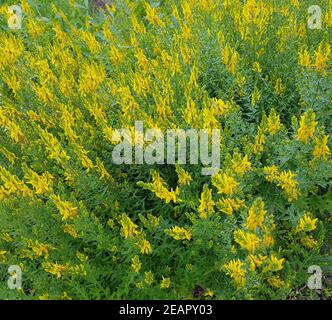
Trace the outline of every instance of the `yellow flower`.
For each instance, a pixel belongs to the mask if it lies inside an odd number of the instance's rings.
[[[138,18],[134,15],[132,15],[131,20],[133,28],[133,29],[136,33],[140,33],[144,34],[146,33],[146,29],[144,25],[145,24],[139,23],[140,22],[136,19]]]
[[[255,61],[253,64],[252,70],[258,73],[261,73],[262,71],[262,69],[258,61]]]
[[[303,67],[309,68],[311,65],[311,59],[309,54],[306,48],[303,48],[302,51],[299,52],[299,57],[298,64]]]
[[[88,256],[78,251],[77,253],[76,251],[76,257],[82,262],[87,262],[89,258]]]
[[[268,118],[267,119],[267,131],[272,135],[276,134],[280,129],[281,127],[280,116],[276,113],[275,109],[272,109]]]
[[[55,178],[47,172],[41,175],[38,174],[26,166],[22,169],[24,169],[25,176],[24,176],[27,180],[27,182],[33,186],[37,195],[40,195],[50,193],[53,191],[52,184],[52,180]]]
[[[74,226],[73,226],[66,224],[63,227],[63,231],[68,234],[72,237],[76,239],[77,237],[78,239],[78,235],[77,231]]]
[[[56,195],[52,195],[50,198],[53,202],[59,211],[62,217],[62,221],[65,221],[69,219],[73,219],[76,218],[77,214],[77,207],[73,207],[71,203],[67,201],[62,201],[60,197]]]
[[[143,254],[150,255],[152,252],[152,247],[149,241],[144,238],[141,238],[139,242],[138,241],[138,245],[140,248],[140,252]]]
[[[169,190],[168,191],[166,182],[162,179],[157,171],[153,170],[152,171],[152,183],[148,183],[138,182],[138,185],[144,188],[145,189],[152,191],[158,198],[165,200],[166,203],[173,201],[174,203],[178,202],[177,197],[178,196],[180,191],[179,192],[178,188],[174,191],[173,189]]]
[[[282,83],[282,81],[279,77],[277,80],[274,88],[277,95],[278,96],[282,96],[282,95],[284,91],[284,87]]]
[[[27,243],[28,248],[29,248],[33,251],[36,256],[37,257],[41,257],[44,253],[45,259],[48,259],[49,253],[50,251],[55,249],[53,246],[41,243],[38,242],[38,240],[32,241],[33,240],[28,240]]]
[[[256,106],[257,104],[261,99],[261,93],[259,89],[255,86],[254,90],[251,97],[251,104],[252,106]]]
[[[235,193],[238,187],[238,184],[236,180],[232,177],[225,173],[221,173],[214,175],[212,178],[212,184],[218,189],[218,193],[223,193],[227,195],[231,195]]]
[[[146,17],[150,24],[155,25],[153,26],[157,26],[164,27],[165,26],[164,22],[161,20],[157,12],[157,9],[151,7],[148,2],[145,3]]]
[[[296,228],[296,232],[307,232],[314,231],[316,228],[318,220],[317,218],[312,218],[309,213],[306,212],[301,219],[300,219]]]
[[[310,234],[309,236],[305,236],[300,239],[301,244],[305,247],[309,249],[315,249],[317,247],[318,243]]]
[[[274,165],[266,167],[263,168],[263,172],[267,181],[272,182],[277,181],[277,180],[279,176],[279,172],[278,168]]]
[[[96,39],[95,36],[88,31],[87,30],[83,30],[82,32],[81,30],[81,36],[90,51],[94,54],[98,53],[100,51],[101,47],[99,43]]]
[[[134,271],[134,272],[138,273],[140,271],[142,264],[139,258],[139,256],[135,255],[137,256],[135,256],[131,259],[132,263],[131,266]]]
[[[260,240],[255,234],[241,230],[236,230],[234,233],[234,238],[235,242],[239,244],[241,248],[246,250],[249,252],[254,252],[259,248],[260,244]]]
[[[262,271],[264,272],[273,271],[271,272],[276,272],[282,270],[285,260],[284,258],[278,259],[274,254],[270,254],[272,255],[267,259],[264,267]]]
[[[6,259],[6,257],[7,251],[0,251],[0,262],[4,262]]]
[[[52,134],[41,128],[39,128],[39,133],[42,141],[45,146],[46,149],[49,153],[50,158],[56,160],[57,162],[62,164],[70,159],[65,150],[63,150],[61,145],[59,142]]]
[[[283,282],[285,281],[281,280],[279,276],[273,276],[269,278],[268,277],[267,281],[270,286],[277,289],[283,287],[285,283]]]
[[[247,258],[249,262],[249,268],[251,271],[255,271],[256,269],[257,268],[261,266],[267,258],[267,256],[259,255],[251,255],[253,254],[249,255],[248,256]]]
[[[162,279],[160,283],[160,288],[165,289],[169,288],[171,284],[171,281],[169,277],[164,278],[163,276]]]
[[[312,109],[310,109],[302,115],[300,121],[300,126],[297,132],[296,139],[303,142],[308,143],[310,138],[314,135],[315,130],[318,123],[315,120],[316,116]]]
[[[232,164],[232,166],[231,167],[234,172],[239,175],[242,176],[248,171],[251,169],[251,163],[248,159],[248,157],[246,154],[243,158],[240,153],[236,153],[233,155],[233,159],[231,160]]]
[[[232,74],[235,74],[238,62],[239,62],[240,56],[238,52],[234,49],[228,45],[222,50],[221,57],[222,61],[225,65],[227,70]]]
[[[23,43],[21,39],[7,33],[2,33],[2,35],[0,38],[0,70],[1,70],[5,67],[10,66],[14,66],[15,62],[17,61],[22,54],[24,50],[24,47]]]
[[[264,131],[259,125],[258,129],[257,134],[255,138],[255,143],[253,147],[253,152],[256,154],[263,151],[264,149],[264,145],[266,140],[265,139]]]
[[[323,41],[319,46],[317,50],[315,52],[315,59],[314,66],[318,72],[324,72],[328,66],[328,65],[330,61],[331,47],[332,46],[328,43],[323,44]]]
[[[100,175],[100,180],[104,179],[106,180],[112,177],[110,175],[108,172],[105,167],[103,162],[98,158],[96,160],[96,168],[98,171]]]
[[[80,76],[79,83],[79,92],[84,96],[95,92],[104,80],[106,76],[106,73],[103,66],[95,63],[87,63],[83,64],[82,69]]]
[[[165,232],[166,233],[176,240],[191,240],[192,236],[191,232],[188,230],[182,227],[175,226],[170,229],[166,229]]]
[[[181,185],[189,185],[191,183],[192,179],[192,178],[188,172],[184,170],[181,166],[176,166],[176,171],[178,175],[179,183]]]
[[[242,262],[238,259],[234,260],[232,260],[227,264],[224,265],[225,271],[226,269],[226,274],[230,276],[235,282],[238,287],[240,288],[244,286],[245,284],[246,272],[244,268],[244,263]]]
[[[18,159],[18,157],[13,153],[6,148],[4,147],[0,147],[0,153],[2,153],[11,164],[14,164]]]
[[[290,171],[282,171],[278,177],[277,179],[278,183],[277,185],[281,187],[285,192],[288,198],[289,203],[290,202],[297,199],[298,198],[300,194],[298,190],[298,184],[299,184],[295,179],[296,175]]]
[[[146,272],[144,274],[144,282],[148,284],[149,285],[151,285],[154,281],[154,276],[152,272],[150,271]]]
[[[56,261],[55,263],[51,262],[45,262],[47,263],[43,263],[42,265],[45,271],[53,275],[57,278],[61,278],[64,272],[68,270],[68,265],[64,265],[58,264]]]
[[[212,190],[209,189],[207,184],[205,184],[203,188],[203,192],[201,193],[200,204],[198,210],[200,218],[205,219],[214,212],[214,206],[215,204],[212,198]]]
[[[132,221],[126,214],[122,214],[120,221],[121,227],[122,225],[121,234],[126,238],[127,238],[135,236],[138,232],[137,230],[138,226],[132,222]]]
[[[256,231],[256,228],[258,228],[262,226],[266,214],[266,210],[264,210],[264,203],[262,199],[258,197],[258,200],[257,198],[249,209],[249,211],[247,219],[245,225],[246,228],[252,231]]]
[[[328,144],[329,135],[323,135],[320,139],[316,137],[314,137],[314,144],[313,155],[314,159],[320,158],[326,160],[327,158],[330,154],[330,150]]]
[[[233,199],[229,198],[223,198],[221,199],[220,199],[217,205],[219,210],[224,213],[228,215],[232,215],[235,211],[239,210],[244,204],[244,200],[242,200],[238,198]]]

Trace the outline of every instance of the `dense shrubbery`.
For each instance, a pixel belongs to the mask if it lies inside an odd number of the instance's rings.
[[[285,299],[306,283],[308,266],[319,264],[327,273],[331,260],[332,165],[330,151],[332,85],[330,41],[332,14],[332,1],[321,1],[323,16],[323,30],[308,30],[307,11],[312,1],[284,0],[196,0],[151,2],[123,0],[116,1],[103,12],[89,12],[82,1],[24,1],[22,30],[7,29],[7,0],[1,8],[0,33],[0,182],[0,297],[26,299],[156,299],[192,299],[196,290],[203,299]],[[149,128],[188,128],[221,129],[221,171],[212,177],[201,175],[202,165],[116,165],[112,163],[113,133],[116,128],[127,128],[133,131],[136,120],[141,120]],[[19,265],[23,272],[23,288],[17,291],[7,289],[7,270],[9,265]],[[316,292],[307,290],[306,295],[312,298]]]

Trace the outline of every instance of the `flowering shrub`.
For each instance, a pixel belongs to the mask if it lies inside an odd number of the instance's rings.
[[[309,1],[289,0],[172,0],[159,2],[120,0],[98,12],[89,12],[83,1],[44,1],[22,0],[22,29],[8,29],[8,0],[0,8],[0,142],[0,297],[26,299],[189,299],[196,297],[203,299],[286,299],[307,282],[309,265],[318,265],[327,270],[331,260],[332,163],[330,149],[332,90],[330,35],[331,31],[332,1],[321,1],[323,29],[314,31],[307,27]],[[143,121],[147,127],[165,130],[170,128],[219,129],[221,136],[221,169],[211,177],[201,175],[202,164],[171,165],[125,164],[117,165],[112,162],[112,152],[116,145],[114,134],[119,127],[134,132],[136,120]],[[7,286],[9,265],[19,265],[23,273],[22,289],[10,290]],[[316,293],[307,291],[309,298]]]

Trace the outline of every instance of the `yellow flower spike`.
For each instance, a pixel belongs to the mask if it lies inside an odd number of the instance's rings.
[[[7,36],[7,33],[3,33],[0,37],[0,70],[2,70],[6,67],[11,66],[13,66],[23,53],[24,49],[24,47],[23,43],[21,39],[9,34]]]
[[[253,147],[253,150],[254,154],[257,154],[263,151],[264,151],[264,147],[266,140],[263,128],[260,125],[258,128],[257,134],[255,138],[255,143]]]
[[[276,113],[275,109],[272,109],[267,120],[267,131],[272,135],[276,134],[280,129],[281,127],[280,116]]]
[[[105,79],[106,77],[106,72],[103,66],[96,63],[85,63],[82,67],[79,82],[79,92],[84,96],[94,93]]]
[[[205,184],[202,191],[200,199],[200,204],[198,210],[200,218],[205,219],[213,213],[214,213],[214,207],[215,203],[212,198],[212,190],[208,188],[208,186],[209,185]]]
[[[162,275],[162,279],[160,283],[160,287],[161,289],[165,289],[170,288],[171,284],[171,279],[168,277],[164,278]]]
[[[46,172],[41,175],[38,174],[31,169],[24,165],[23,170],[25,175],[24,176],[28,183],[32,185],[34,187],[35,191],[36,194],[39,195],[51,193],[53,192],[52,183],[54,179],[52,175],[47,172]]]
[[[231,176],[225,173],[220,173],[213,175],[211,180],[213,185],[214,186],[215,186],[220,194],[233,195],[238,189],[239,185],[237,181]]]
[[[154,26],[166,27],[163,21],[161,19],[158,14],[157,9],[151,7],[149,3],[147,2],[145,2],[146,17],[150,24]]]
[[[228,263],[223,266],[226,271],[226,274],[230,276],[234,281],[238,288],[242,288],[245,284],[246,280],[246,271],[244,268],[244,263],[242,262],[238,259],[234,260],[232,260]]]
[[[237,211],[243,206],[245,201],[238,198],[233,198],[235,199],[229,198],[223,198],[218,201],[217,206],[220,211],[228,215],[232,215],[233,213]]]
[[[64,265],[58,264],[56,261],[55,263],[51,262],[47,262],[42,264],[43,267],[45,272],[52,274],[54,276],[59,279],[60,278],[62,277],[64,272],[68,270],[68,265]]]
[[[261,92],[255,85],[255,87],[251,96],[251,104],[252,106],[256,106],[257,104],[261,99]]]
[[[248,215],[246,221],[245,226],[247,229],[252,231],[256,231],[256,229],[261,227],[263,223],[267,212],[264,208],[264,203],[262,199],[258,197],[258,200],[257,198],[249,209]]]
[[[42,256],[43,255],[44,255],[46,260],[48,259],[50,251],[54,250],[55,248],[52,246],[47,244],[41,243],[40,244],[38,240],[32,241],[33,240],[28,240],[27,243],[28,248],[30,248],[36,256],[37,258]]]
[[[284,258],[279,259],[273,254],[271,254],[267,260],[266,259],[265,265],[262,271],[265,272],[270,272],[268,271],[276,272],[282,270],[285,260]]]
[[[192,178],[188,172],[184,170],[181,166],[177,165],[176,168],[176,172],[178,176],[179,182],[179,184],[183,186],[188,185],[190,185]]]
[[[0,250],[0,263],[4,262],[6,259],[7,251],[2,250],[1,252]]]
[[[68,234],[73,238],[75,239],[79,237],[78,233],[74,226],[67,224],[66,223],[63,227],[63,231]]]
[[[278,289],[284,286],[285,284],[286,283],[282,280],[281,280],[279,276],[273,276],[269,278],[268,277],[267,281],[270,286],[274,288]]]
[[[103,162],[98,157],[96,160],[96,166],[95,166],[100,175],[100,180],[106,180],[111,178],[111,176],[106,169]]]
[[[177,226],[165,230],[165,233],[172,237],[173,239],[178,240],[186,240],[190,241],[192,237],[192,235],[190,231],[185,228]]]
[[[64,221],[76,218],[78,212],[77,207],[73,207],[71,203],[67,201],[62,201],[60,197],[56,195],[52,195],[50,198],[53,202],[59,211],[62,218],[62,221]]]
[[[39,133],[46,150],[48,151],[50,158],[55,160],[60,164],[62,164],[70,159],[65,150],[63,150],[61,145],[57,139],[52,134],[45,130],[39,127]]]
[[[267,258],[267,256],[260,255],[256,255],[250,254],[252,255],[248,255],[247,259],[248,259],[250,266],[249,264],[249,269],[252,271],[254,271],[262,265]]]
[[[315,230],[317,226],[318,220],[317,218],[312,218],[310,214],[311,213],[306,212],[303,216],[299,221],[297,226],[295,230],[297,232],[308,232],[313,231]]]
[[[126,214],[122,214],[122,216],[119,222],[120,222],[122,228],[121,229],[121,234],[126,238],[132,237],[139,233],[138,232],[137,228],[139,227],[134,223],[132,221]]]
[[[247,250],[247,251],[252,253],[256,251],[259,248],[260,244],[260,240],[255,234],[241,230],[237,230],[235,231],[234,232],[234,238],[235,242],[239,244],[241,248]]]
[[[233,158],[231,161],[232,164],[231,168],[235,174],[237,174],[242,177],[244,174],[250,170],[252,165],[248,158],[248,155],[246,155],[242,157],[241,154],[237,153],[234,153]]]
[[[15,176],[11,174],[11,173],[1,166],[0,167],[0,179],[4,184],[0,189],[3,192],[8,196],[12,194],[18,194],[31,198],[33,198],[33,192],[26,186],[24,182],[20,180]]]
[[[149,190],[155,194],[158,198],[165,200],[166,203],[170,203],[171,201],[175,203],[178,201],[178,196],[180,192],[178,188],[174,191],[173,189],[169,190],[168,190],[166,182],[161,178],[159,173],[157,171],[153,170],[152,171],[152,183],[150,183],[138,182],[138,185],[143,188]]]
[[[236,72],[237,66],[240,59],[240,56],[238,52],[234,49],[227,45],[222,51],[221,55],[221,59],[222,61],[225,65],[228,72],[234,75]]]
[[[327,160],[328,157],[331,153],[328,144],[329,136],[327,135],[323,135],[320,139],[316,137],[312,138],[314,139],[314,148],[312,153],[315,160],[316,159],[322,159]]]
[[[275,182],[277,181],[280,174],[279,171],[278,167],[274,165],[270,166],[268,166],[263,168],[263,172],[265,176],[265,179],[269,182]]]
[[[309,236],[305,236],[300,239],[301,244],[306,248],[311,250],[317,248],[318,244],[318,241],[314,239],[310,234]]]
[[[152,254],[153,250],[152,249],[151,243],[143,237],[141,235],[141,237],[138,243],[136,244],[138,245],[140,249],[140,253],[143,254],[149,255]]]
[[[317,50],[315,52],[315,59],[314,66],[318,72],[325,72],[328,66],[330,60],[331,50],[331,46],[329,43],[325,43],[321,42]]]
[[[318,123],[316,120],[315,122],[316,116],[312,109],[310,109],[302,115],[300,121],[300,126],[297,132],[296,137],[297,140],[303,142],[308,143],[310,138],[313,137],[316,128]]]
[[[284,91],[284,87],[282,83],[282,80],[279,78],[278,78],[275,84],[274,88],[277,95],[278,96],[282,96]]]
[[[278,177],[277,179],[278,183],[277,185],[281,187],[284,191],[288,198],[288,201],[291,202],[298,199],[300,192],[298,191],[298,187],[299,183],[295,180],[296,176],[295,174],[290,171],[282,171]]]
[[[142,264],[140,260],[139,256],[135,255],[137,256],[135,256],[130,260],[132,261],[131,266],[135,273],[139,273],[139,272],[141,268]]]
[[[152,284],[154,281],[154,273],[153,275],[152,271],[147,271],[149,272],[145,272],[144,275],[144,282],[149,285],[153,285]]]
[[[133,30],[137,33],[146,34],[146,29],[143,23],[140,23],[135,15],[133,14],[131,17],[131,21],[133,28]]]
[[[9,162],[13,165],[18,159],[18,157],[13,153],[6,148],[4,147],[0,147],[0,153],[2,153]]]

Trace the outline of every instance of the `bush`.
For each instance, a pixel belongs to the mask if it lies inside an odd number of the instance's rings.
[[[331,51],[329,41],[331,26],[332,2],[319,1],[324,15],[323,30],[307,29],[307,11],[311,1],[283,0],[218,1],[214,0],[164,1],[158,2],[119,0],[98,11],[89,11],[85,1],[58,1],[56,5],[51,2],[23,0],[22,30],[8,29],[8,1],[1,7],[0,62],[1,77],[0,122],[0,298],[9,299],[285,299],[296,295],[296,289],[307,282],[309,265],[320,265],[327,273],[331,257],[332,160],[330,155],[331,111]],[[150,128],[169,129],[219,129],[221,133],[221,169],[211,177],[201,175],[202,165],[113,164],[111,155],[117,144],[112,138],[119,127],[134,131],[138,119]],[[21,290],[10,290],[7,286],[9,265],[19,265],[24,273]],[[307,290],[306,297],[313,299],[315,292]]]

